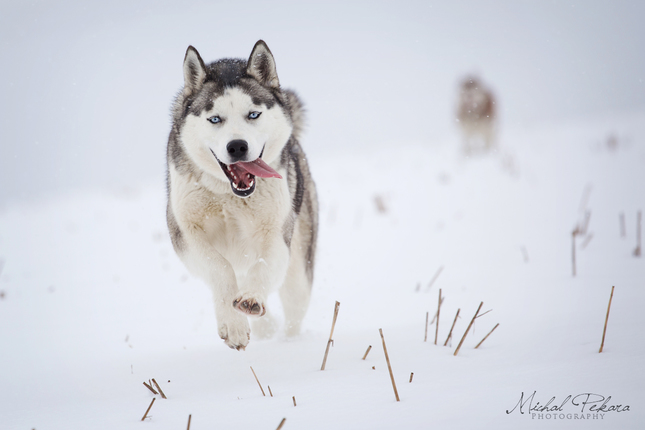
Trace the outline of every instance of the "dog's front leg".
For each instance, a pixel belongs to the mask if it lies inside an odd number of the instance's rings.
[[[246,276],[239,280],[239,294],[235,299],[233,303],[234,307],[239,311],[247,315],[256,316],[264,316],[266,312],[266,301],[268,294],[276,290],[283,282],[287,271],[289,260],[289,251],[281,236],[269,239],[262,247],[257,260],[249,269]]]
[[[232,305],[239,294],[235,273],[230,263],[216,250],[204,240],[198,237],[192,237],[182,259],[191,272],[202,279],[212,288],[213,292],[219,335],[229,347],[238,350],[247,348],[250,337],[250,329],[248,318],[236,311]]]

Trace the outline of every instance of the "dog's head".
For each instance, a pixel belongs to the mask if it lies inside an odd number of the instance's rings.
[[[292,133],[293,124],[288,112],[283,107],[281,91],[273,55],[266,44],[261,40],[256,43],[248,60],[225,59],[206,65],[195,48],[188,47],[184,61],[184,87],[176,105],[181,105],[183,122],[180,133],[182,144],[191,159],[203,170],[220,180],[230,182],[232,192],[237,196],[248,197],[255,191],[256,177],[271,178],[281,178],[280,174],[269,166],[279,159],[282,150]]]

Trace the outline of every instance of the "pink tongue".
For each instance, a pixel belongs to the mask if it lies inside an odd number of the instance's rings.
[[[234,164],[233,166],[237,166],[258,177],[267,178],[278,178],[282,179],[281,175],[262,160],[259,158],[251,162],[239,162]]]

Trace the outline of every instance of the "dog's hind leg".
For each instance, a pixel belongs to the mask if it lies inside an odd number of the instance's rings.
[[[292,243],[292,252],[286,278],[279,292],[285,315],[285,331],[288,336],[294,336],[299,334],[302,321],[307,311],[311,295],[311,287],[312,283],[310,274],[306,271],[307,265],[306,256],[301,250],[298,241],[294,234],[294,240]]]

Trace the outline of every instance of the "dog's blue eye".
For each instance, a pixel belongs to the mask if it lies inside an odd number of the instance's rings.
[[[254,112],[250,112],[248,116],[249,119],[258,119],[261,114],[261,112],[253,111]]]
[[[220,123],[222,121],[220,117],[218,116],[214,116],[209,118],[208,117],[208,122],[209,121],[214,124]]]

